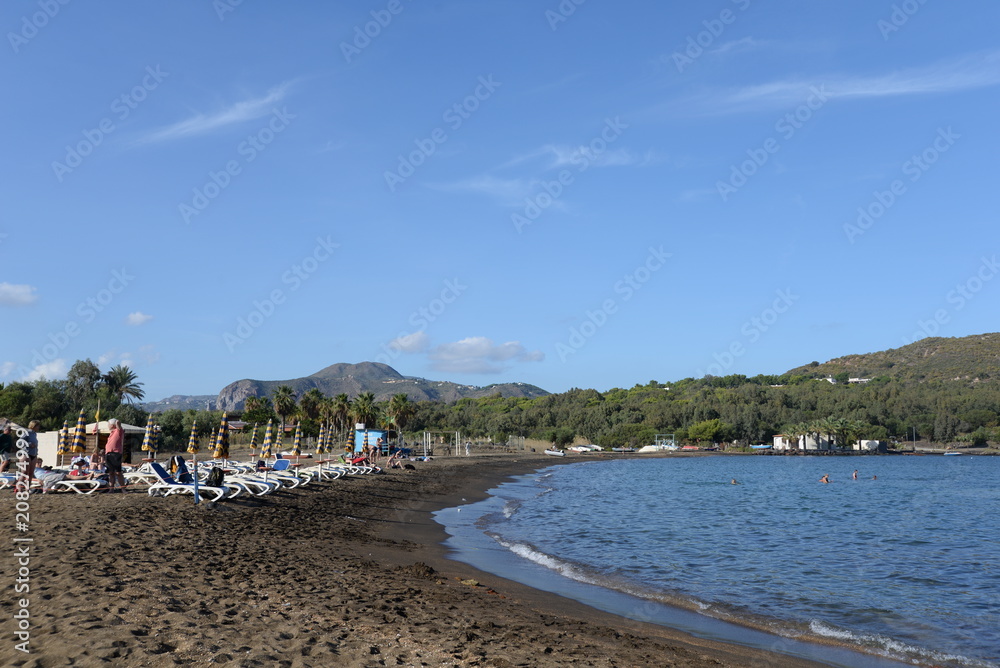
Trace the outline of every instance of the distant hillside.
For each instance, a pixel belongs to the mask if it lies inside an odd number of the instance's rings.
[[[391,367],[382,363],[363,362],[358,364],[339,363],[329,366],[309,376],[295,379],[270,381],[245,379],[234,382],[222,389],[217,398],[217,410],[241,411],[245,400],[249,396],[270,397],[278,386],[288,385],[298,397],[314,387],[328,397],[345,392],[352,398],[363,392],[373,392],[378,401],[388,400],[394,394],[405,393],[413,401],[435,401],[450,402],[465,398],[477,398],[499,394],[504,397],[523,397],[532,398],[548,395],[546,391],[532,385],[521,383],[504,383],[481,387],[413,377],[404,377]]]
[[[166,410],[175,409],[185,411],[190,409],[199,410],[216,410],[217,395],[172,395],[174,396],[158,401],[140,403],[140,407],[147,412],[162,412]]]
[[[887,377],[907,381],[959,380],[974,382],[990,379],[1000,379],[1000,332],[957,338],[927,338],[899,348],[865,354],[849,355],[816,365],[806,365],[787,371],[789,375],[835,376],[845,372],[852,377],[868,378]]]

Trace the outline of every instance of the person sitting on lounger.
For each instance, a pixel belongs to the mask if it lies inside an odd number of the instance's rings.
[[[54,471],[49,467],[41,467],[42,460],[39,457],[34,474],[35,479],[41,482],[42,486],[42,493],[44,494],[51,490],[56,483],[66,479],[66,473],[59,471]]]

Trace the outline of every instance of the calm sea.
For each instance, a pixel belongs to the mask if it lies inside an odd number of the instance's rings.
[[[798,457],[724,456],[610,460],[555,466],[498,487],[487,501],[442,511],[435,516],[452,537],[447,542],[455,557],[488,571],[631,618],[663,624],[699,635],[778,651],[843,666],[899,665],[895,661],[942,666],[1000,666],[1000,458],[965,456]],[[822,474],[830,475],[830,485],[818,482]],[[862,649],[867,657],[844,648]]]

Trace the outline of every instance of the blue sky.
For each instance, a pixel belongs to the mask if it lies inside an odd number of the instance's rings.
[[[556,392],[575,387],[607,388],[702,375],[777,373],[810,361],[892,348],[929,334],[958,337],[995,330],[999,296],[996,189],[1000,79],[999,6],[988,2],[802,2],[745,0],[687,3],[383,1],[360,3],[284,2],[81,3],[39,0],[3,3],[1,168],[0,381],[63,376],[77,358],[134,367],[151,401],[175,394],[211,394],[239,378],[297,378],[338,362],[382,361],[406,374],[478,385],[522,380]]]

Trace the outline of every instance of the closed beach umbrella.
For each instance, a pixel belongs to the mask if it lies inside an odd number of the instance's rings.
[[[155,459],[155,456],[158,450],[158,447],[160,435],[160,428],[158,425],[154,424],[150,440],[150,444],[149,451],[151,459]]]
[[[213,458],[218,459],[227,459],[229,455],[229,445],[228,422],[227,413],[224,412],[221,421],[215,444],[215,449],[213,454]]]
[[[86,450],[86,433],[85,410],[81,409],[74,432],[73,441],[71,451],[75,454],[83,454]]]
[[[251,441],[249,446],[250,448],[250,458],[252,462],[255,452],[257,447],[258,433],[258,426],[256,422],[253,428]]]
[[[325,424],[321,423],[318,438],[317,438],[315,454],[318,455],[322,455],[325,450],[325,439],[326,429]]]
[[[153,415],[150,413],[147,420],[147,424],[145,428],[143,443],[142,442],[141,450],[149,452],[154,448],[151,444],[153,438],[155,438],[154,433]]]
[[[64,420],[64,423],[59,433],[58,447],[57,454],[61,456],[69,454],[69,435],[68,420]]]
[[[264,438],[260,454],[261,459],[266,460],[272,455],[273,433],[273,421],[270,418],[266,426]]]
[[[283,428],[279,428],[276,435],[274,448],[275,450],[275,455],[280,454],[281,450],[283,447]]]
[[[199,452],[199,447],[197,429],[197,422],[193,421],[188,443],[187,452],[194,455]]]
[[[301,425],[297,423],[295,432],[293,445],[292,456],[297,457],[301,457]]]

